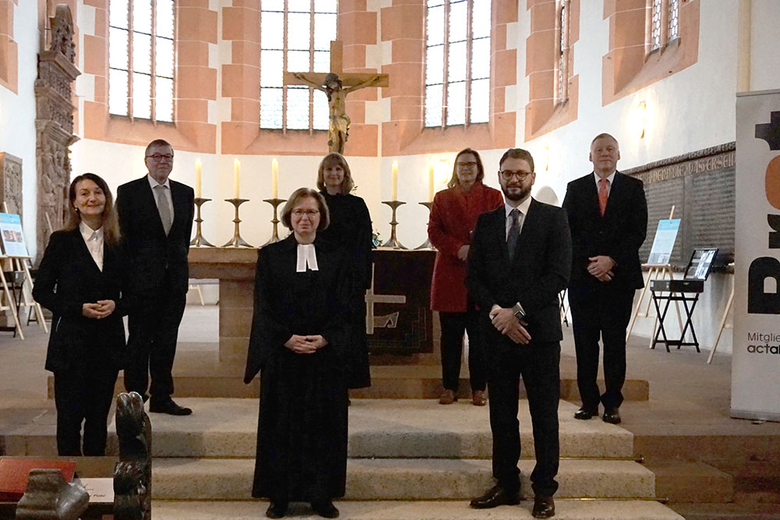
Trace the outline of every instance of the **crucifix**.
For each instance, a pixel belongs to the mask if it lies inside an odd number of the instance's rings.
[[[329,152],[335,152],[343,154],[351,121],[346,112],[346,96],[356,90],[369,87],[389,87],[389,75],[385,74],[357,73],[343,73],[343,42],[335,40],[330,43],[330,73],[297,72],[284,72],[284,85],[306,85],[322,91],[327,95],[329,108]]]

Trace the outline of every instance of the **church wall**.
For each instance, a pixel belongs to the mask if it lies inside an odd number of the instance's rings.
[[[0,86],[0,150],[23,159],[23,213],[22,217],[29,253],[35,256],[36,216],[36,141],[34,117],[35,109],[34,83],[37,76],[37,56],[40,35],[38,27],[38,3],[28,0],[23,0],[17,4],[11,1],[9,6],[13,13],[13,36],[18,49],[18,65],[13,73],[18,77],[16,93],[5,86]]]
[[[751,73],[750,90],[767,90],[780,88],[780,52],[778,52],[777,33],[780,26],[780,7],[775,0],[751,0],[751,23],[752,27],[751,48]]]

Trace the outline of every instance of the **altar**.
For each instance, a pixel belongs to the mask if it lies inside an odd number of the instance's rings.
[[[366,327],[371,357],[390,355],[399,358],[415,358],[422,354],[433,354],[433,315],[430,309],[430,283],[436,251],[428,250],[413,251],[380,248],[373,250],[373,273],[372,286],[366,293]],[[257,248],[207,248],[191,247],[189,253],[190,277],[197,279],[219,279],[219,362],[236,366],[245,363],[253,314],[253,299]]]

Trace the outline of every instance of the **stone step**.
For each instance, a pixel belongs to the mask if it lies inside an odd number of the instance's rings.
[[[259,383],[257,379],[248,385],[243,383],[243,366],[221,364],[215,359],[201,355],[177,358],[174,374],[175,397],[198,397],[257,398],[259,394]],[[389,365],[371,367],[372,383],[370,388],[351,390],[352,398],[389,399],[437,399],[442,392],[441,369],[438,365]],[[579,402],[579,395],[573,358],[567,360],[561,359],[561,399]],[[649,397],[649,383],[645,380],[628,378],[623,388],[624,399],[631,401],[646,401]],[[459,399],[470,399],[470,388],[465,365],[461,376],[458,395]],[[48,396],[53,399],[53,377],[49,377]],[[117,391],[125,391],[121,374],[116,385]],[[525,397],[525,389],[521,383],[520,388],[521,397]],[[603,381],[599,381],[600,386],[603,391]]]
[[[351,459],[348,463],[346,499],[353,500],[466,500],[479,495],[493,485],[491,462],[487,460],[413,459]],[[155,459],[153,467],[153,498],[169,500],[249,500],[255,463],[252,459],[170,459]],[[557,479],[560,485],[557,495],[562,498],[653,498],[655,494],[655,478],[653,473],[638,463],[626,461],[590,460],[562,460]],[[535,463],[531,460],[521,460],[519,466],[522,473],[522,488],[525,495],[532,495],[529,477]]]
[[[436,401],[420,400],[355,400],[349,408],[349,454],[355,458],[490,458],[492,447],[488,407],[476,407],[464,401],[448,406],[438,405]],[[179,417],[150,413],[153,435],[153,453],[155,457],[250,458],[255,457],[258,404],[256,399],[181,398],[178,402],[193,409],[194,415]],[[577,406],[561,400],[559,407],[561,457],[616,458],[631,458],[633,451],[633,435],[625,429],[596,419],[581,421],[572,418]],[[55,424],[54,413],[51,409],[35,423],[22,426],[3,435],[7,455],[56,456]],[[519,401],[522,457],[533,457],[533,442],[527,401]],[[114,455],[118,452],[112,419],[107,454]]]
[[[531,519],[532,501],[528,500],[517,506],[504,506],[489,510],[474,510],[463,501],[407,502],[396,501],[379,502],[337,501],[336,505],[341,511],[340,519],[371,520],[514,520]],[[614,501],[592,500],[587,501],[556,499],[556,520],[684,520],[681,516],[656,501]],[[155,500],[152,504],[152,516],[157,520],[254,520],[263,517],[269,503],[262,501],[228,502],[184,502]],[[292,504],[288,510],[289,514],[297,519],[318,520],[322,518],[313,513],[307,504]]]

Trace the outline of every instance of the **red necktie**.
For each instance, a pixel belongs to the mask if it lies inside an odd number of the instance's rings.
[[[607,204],[608,198],[608,193],[607,189],[609,180],[605,179],[599,179],[599,189],[598,194],[599,204],[601,216],[604,216]]]

